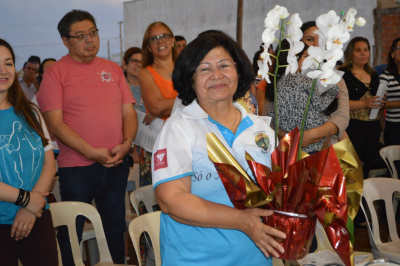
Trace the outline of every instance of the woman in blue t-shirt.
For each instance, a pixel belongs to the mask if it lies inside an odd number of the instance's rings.
[[[49,144],[49,135],[38,107],[29,101],[25,96],[17,80],[15,68],[15,56],[13,50],[7,42],[0,38],[0,170],[0,252],[1,256],[0,265],[17,265],[18,259],[25,265],[58,265],[57,249],[54,229],[50,212],[45,198],[48,194],[55,172],[55,162],[51,144]]]

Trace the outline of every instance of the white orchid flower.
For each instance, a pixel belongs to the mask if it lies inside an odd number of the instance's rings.
[[[362,27],[366,24],[366,20],[362,17],[358,17],[356,20],[356,24],[361,27]]]
[[[343,22],[346,26],[347,31],[353,31],[353,28],[356,21],[355,16],[357,14],[357,10],[352,7],[351,7],[343,18]]]
[[[327,50],[331,49],[332,46],[336,46],[340,48],[343,48],[343,44],[347,42],[350,38],[350,34],[349,33],[346,29],[346,25],[342,24],[337,24],[331,26],[327,33],[326,40],[326,48]]]
[[[303,50],[305,44],[304,43],[300,41],[296,42],[294,42],[292,38],[288,37],[287,40],[289,43],[290,47],[288,53],[287,60],[288,64],[285,71],[285,75],[287,75],[289,72],[293,74],[297,71],[298,67],[298,59],[296,55],[297,54]]]
[[[264,26],[267,28],[275,29],[279,29],[280,17],[280,16],[277,10],[273,9],[268,12],[264,22]]]
[[[263,61],[261,60],[257,61],[259,68],[257,75],[262,77],[262,79],[265,79],[268,83],[272,83],[271,82],[269,78],[269,67],[267,63],[269,61],[270,63],[270,59],[268,57],[268,60]]]
[[[320,66],[319,65],[323,60],[324,51],[325,51],[322,47],[318,47],[310,46],[308,49],[308,54],[309,56],[305,58],[302,64],[302,70],[309,69],[316,69]]]
[[[276,29],[268,28],[266,28],[263,33],[262,36],[262,40],[265,46],[265,47],[269,47],[271,43],[272,44],[276,39],[275,36]]]
[[[333,69],[327,69],[326,71],[318,70],[311,71],[307,73],[307,76],[311,78],[312,79],[318,79],[322,86],[326,87],[331,84],[336,84],[340,81],[341,77],[340,75],[336,73]],[[323,91],[320,91],[320,93],[323,93]]]
[[[327,64],[333,64],[333,69],[336,64],[336,62],[342,58],[344,53],[343,54],[343,50],[335,46],[334,46],[330,49],[325,51],[322,57],[322,58],[324,61],[324,65]]]
[[[297,42],[301,40],[303,36],[303,32],[301,31],[302,21],[300,18],[298,13],[294,13],[291,17],[288,23],[289,25],[289,26],[287,30],[287,35],[295,42]]]
[[[284,19],[288,17],[289,15],[289,14],[286,8],[282,6],[277,5],[274,7],[274,11],[275,9],[278,13],[281,19]]]
[[[339,22],[340,18],[336,13],[335,11],[331,10],[326,14],[320,15],[316,20],[316,24],[317,26],[324,35],[326,36],[328,31],[333,25],[337,25]]]

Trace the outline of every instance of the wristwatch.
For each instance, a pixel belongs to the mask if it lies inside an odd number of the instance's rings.
[[[134,148],[135,145],[131,138],[125,138],[124,140],[123,138],[123,143],[128,140],[129,141],[131,146],[130,147],[129,153],[131,153]]]

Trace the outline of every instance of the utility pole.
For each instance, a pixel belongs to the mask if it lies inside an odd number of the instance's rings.
[[[238,0],[237,17],[237,33],[236,40],[237,38],[237,42],[242,48],[242,36],[243,18],[243,0]]]
[[[119,24],[119,28],[120,36],[119,34],[120,42],[120,63],[122,67],[123,58],[123,54],[122,41],[122,25],[123,21],[118,22]]]
[[[107,44],[108,58],[109,61],[110,59],[110,42],[108,39]]]

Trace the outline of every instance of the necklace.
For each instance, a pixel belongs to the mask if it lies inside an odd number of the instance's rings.
[[[172,72],[169,72],[169,77],[172,77]]]
[[[235,107],[234,121],[234,122],[231,128],[231,131],[234,132],[234,130],[236,123],[236,112],[237,114],[236,109]]]

